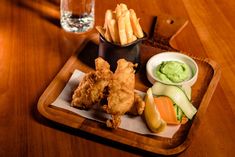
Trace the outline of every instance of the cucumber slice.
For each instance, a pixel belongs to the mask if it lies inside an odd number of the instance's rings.
[[[192,90],[190,86],[184,85],[180,87],[185,93],[189,100],[191,100]]]
[[[178,110],[177,114],[177,118],[181,123],[183,115],[184,114],[180,107],[177,106],[177,112]]]
[[[155,95],[160,96],[162,95],[167,96],[172,99],[174,103],[178,106],[179,106],[186,116],[187,117],[190,119],[192,119],[195,114],[196,114],[197,110],[191,103],[186,95],[183,91],[183,90],[176,86],[163,84],[159,82],[157,82],[153,85],[152,89],[152,93]]]
[[[176,117],[179,122],[183,121],[182,120],[183,115],[184,115],[182,110],[179,108],[181,107],[179,107],[175,104],[174,103],[174,108],[176,113]]]
[[[178,108],[179,107],[175,104],[173,106],[177,117]]]

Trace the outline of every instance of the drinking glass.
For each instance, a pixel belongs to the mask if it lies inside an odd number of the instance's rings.
[[[69,32],[81,33],[86,32],[90,30],[94,27],[94,19],[95,13],[94,15],[95,9],[95,0],[61,0],[60,9],[60,22],[63,29]]]

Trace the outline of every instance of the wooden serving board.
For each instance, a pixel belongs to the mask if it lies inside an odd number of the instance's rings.
[[[69,59],[57,75],[44,92],[40,98],[37,106],[40,113],[45,117],[55,122],[96,135],[101,137],[143,150],[154,153],[167,155],[178,154],[187,148],[192,140],[195,133],[197,133],[197,129],[202,121],[210,100],[219,80],[221,71],[218,65],[213,60],[206,58],[205,59],[192,57],[197,62],[199,69],[199,74],[197,82],[192,88],[192,102],[198,111],[193,120],[181,126],[173,138],[164,138],[156,136],[142,135],[121,129],[112,130],[106,127],[105,124],[90,120],[65,110],[54,107],[51,104],[59,95],[65,86],[69,79],[75,69],[78,69],[84,72],[87,72],[94,69],[94,59],[98,57],[98,53],[97,34],[86,39],[82,47],[72,56]],[[141,46],[141,69],[136,75],[136,90],[146,91],[152,85],[147,81],[145,66],[148,59],[155,54],[168,50],[174,50],[170,46],[170,40],[172,40],[175,35],[177,35],[182,28],[186,26],[186,21],[171,17],[170,19],[175,22],[169,21],[169,17],[158,18],[158,25],[154,26],[154,34],[152,38],[145,42],[148,46],[144,45]],[[165,30],[167,32],[160,33]],[[156,46],[158,47],[151,47]]]

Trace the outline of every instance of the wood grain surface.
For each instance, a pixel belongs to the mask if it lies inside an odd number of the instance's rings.
[[[37,107],[39,112],[48,119],[63,125],[77,129],[77,131],[83,131],[120,143],[124,144],[128,147],[136,148],[136,149],[152,153],[166,155],[173,155],[178,154],[185,150],[189,146],[202,122],[203,122],[206,111],[212,96],[220,78],[221,70],[217,63],[208,58],[202,59],[194,58],[198,66],[199,74],[196,82],[192,88],[192,103],[198,110],[196,115],[193,120],[181,126],[179,130],[174,135],[172,138],[166,138],[150,136],[138,134],[122,129],[109,130],[105,125],[105,124],[90,120],[69,111],[68,110],[53,106],[52,104],[64,88],[76,68],[84,72],[92,70],[92,63],[98,55],[98,45],[89,40],[89,37],[84,45],[87,45],[76,54],[72,55],[60,71],[45,90],[39,99]],[[147,79],[146,74],[146,63],[150,57],[165,50],[158,48],[142,45],[141,48],[141,66],[135,78],[135,89],[142,91],[147,91],[148,88],[152,86]],[[84,57],[85,54],[95,54],[93,59],[92,55],[88,58]],[[99,38],[97,33],[92,36]],[[72,93],[67,93],[68,95],[72,95]],[[166,28],[164,32],[168,32]],[[96,53],[93,49],[97,49]]]
[[[1,0],[0,3],[0,156],[38,156],[55,157],[90,156],[148,156],[152,155],[145,152],[130,148],[118,143],[103,139],[81,131],[76,131],[67,127],[63,127],[45,119],[38,114],[36,107],[39,98],[43,92],[63,66],[70,56],[77,51],[88,34],[80,35],[65,32],[60,26],[59,21],[59,0]],[[102,26],[104,13],[106,9],[115,7],[117,3],[124,2],[131,8],[135,9],[138,15],[141,19],[141,24],[146,32],[150,31],[150,27],[153,17],[160,14],[168,14],[183,17],[189,20],[189,26],[178,36],[172,42],[175,48],[185,51],[197,57],[208,57],[219,63],[222,69],[221,79],[213,96],[203,121],[188,149],[178,156],[214,156],[212,157],[233,156],[235,153],[235,127],[234,123],[235,119],[235,91],[234,87],[235,83],[235,68],[234,64],[235,56],[234,50],[235,46],[235,20],[233,20],[235,12],[235,1],[231,0],[226,1],[212,0],[129,0],[118,1],[96,0],[96,24]]]

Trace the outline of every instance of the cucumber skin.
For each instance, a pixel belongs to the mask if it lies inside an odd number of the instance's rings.
[[[180,107],[177,106],[177,113],[178,119],[181,123],[182,120],[183,114],[183,112]]]
[[[184,92],[190,101],[192,98],[191,99],[192,95],[192,90],[190,86],[182,85],[184,86],[179,86],[179,88],[181,88]]]
[[[153,85],[152,89],[152,93],[155,95],[160,96],[162,95],[170,97],[177,106],[181,108],[181,109],[187,117],[191,120],[195,114],[196,114],[197,110],[191,103],[187,96],[185,94],[180,88],[176,86],[163,84],[159,82],[157,82]]]

